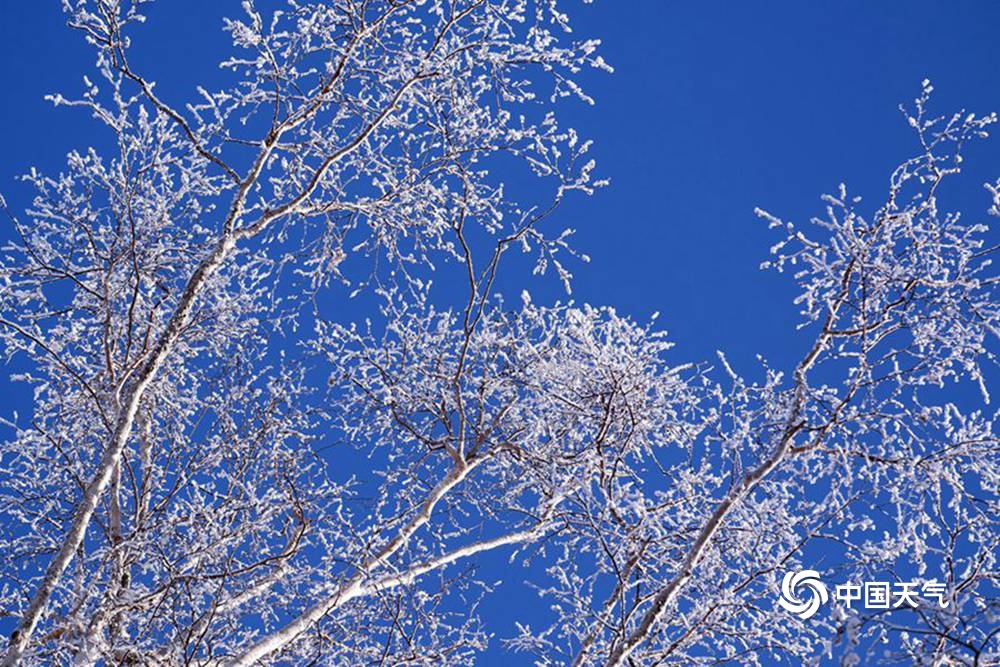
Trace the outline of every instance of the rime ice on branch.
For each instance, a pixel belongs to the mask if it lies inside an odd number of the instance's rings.
[[[996,119],[928,116],[929,83],[908,117],[921,151],[893,172],[888,199],[869,213],[844,189],[827,199],[827,214],[802,228],[761,212],[783,235],[768,266],[790,272],[800,288],[803,327],[813,335],[797,366],[744,377],[720,354],[718,366],[674,363],[665,335],[602,307],[505,303],[494,291],[505,255],[520,248],[570,288],[568,230],[551,229],[550,215],[567,195],[599,188],[586,141],[557,121],[558,98],[590,99],[574,79],[587,67],[608,69],[592,41],[576,41],[556,0],[310,0],[263,12],[250,1],[226,26],[234,48],[222,67],[229,83],[184,104],[172,100],[129,60],[143,0],[65,0],[70,23],[96,49],[98,74],[77,97],[52,96],[56,104],[85,108],[113,134],[112,147],[74,152],[60,175],[28,174],[36,198],[24,213],[8,212],[14,232],[0,259],[0,340],[29,367],[19,378],[34,390],[33,414],[13,420],[0,446],[1,612],[21,619],[4,664],[472,664],[495,632],[476,612],[492,581],[467,569],[493,549],[533,562],[540,593],[553,601],[551,623],[505,640],[544,665],[747,663],[839,653],[849,665],[866,640],[892,633],[903,659],[990,660],[989,620],[995,612],[997,442],[986,411],[962,412],[939,389],[952,381],[984,382],[998,325],[984,225],[961,221],[939,198],[938,185],[959,173],[960,149]],[[889,616],[833,615],[794,625],[771,601],[781,571],[802,565],[802,549],[828,542],[841,578],[878,569],[948,582],[949,608],[926,608],[905,628]],[[347,322],[338,307],[365,288],[377,304],[366,324]],[[431,283],[444,278],[461,298],[445,308]],[[366,475],[344,475],[337,458],[365,462]],[[521,170],[545,186],[513,192]],[[1000,215],[1000,181],[988,187]]]

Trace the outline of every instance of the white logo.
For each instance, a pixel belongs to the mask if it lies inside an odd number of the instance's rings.
[[[818,572],[814,570],[804,570],[797,573],[790,572],[786,573],[783,579],[781,591],[781,596],[778,601],[783,608],[805,620],[813,616],[818,610],[821,604],[825,604],[828,600],[828,594],[826,586],[820,581]],[[807,600],[801,600],[798,595],[799,587],[809,589],[811,592]]]

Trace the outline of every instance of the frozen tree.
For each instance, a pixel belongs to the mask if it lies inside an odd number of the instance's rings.
[[[303,408],[306,370],[271,345],[275,330],[296,331],[304,297],[338,278],[338,266],[348,253],[371,258],[371,283],[396,282],[420,290],[418,271],[436,254],[466,261],[459,243],[470,228],[502,241],[498,253],[516,240],[540,251],[540,268],[553,267],[569,280],[557,254],[567,246],[562,235],[545,236],[535,224],[571,190],[592,191],[586,143],[560,125],[541,99],[585,95],[571,78],[584,67],[605,67],[590,41],[563,43],[569,25],[555,3],[514,1],[292,2],[265,15],[245,1],[243,18],[225,23],[233,43],[229,85],[178,108],[130,63],[130,36],[146,1],[65,1],[70,22],[96,50],[98,78],[77,97],[53,96],[54,103],[86,108],[114,134],[111,150],[74,153],[60,176],[28,175],[38,194],[4,253],[1,302],[7,355],[31,359],[23,378],[36,392],[31,421],[11,423],[17,434],[4,445],[4,611],[22,619],[4,659],[12,665],[29,653],[36,660],[166,661],[239,652],[259,628],[233,626],[249,609],[282,609],[335,590],[340,572],[320,569],[353,556],[335,551],[342,542],[359,557],[343,587],[355,595],[377,575],[427,521],[442,497],[469,474],[460,455],[413,509],[415,480],[360,526],[340,506],[351,492],[328,480],[306,443],[318,416]],[[520,165],[549,184],[549,200],[515,202],[489,169],[512,171]],[[412,630],[460,648],[482,640],[471,629],[429,620]],[[434,556],[448,562],[466,555],[459,550]],[[295,285],[276,288],[283,275],[293,276]],[[403,512],[398,526],[387,514]],[[292,566],[298,556],[315,562]]]
[[[959,173],[963,143],[984,135],[995,116],[930,117],[926,109],[932,87],[927,83],[906,119],[917,134],[921,152],[893,171],[887,200],[867,216],[844,186],[827,200],[826,215],[801,228],[760,210],[758,215],[785,234],[763,267],[791,272],[799,287],[803,329],[814,334],[796,367],[783,371],[763,364],[757,379],[743,377],[719,354],[723,377],[700,405],[707,419],[694,438],[676,444],[658,471],[647,468],[641,485],[629,480],[608,484],[598,514],[586,513],[590,528],[566,535],[564,550],[542,592],[558,600],[559,619],[541,633],[527,628],[511,644],[542,654],[544,664],[761,664],[783,655],[808,662],[828,655],[856,665],[866,639],[902,641],[901,653],[923,664],[986,664],[996,659],[998,448],[990,413],[964,412],[948,400],[948,385],[959,380],[978,383],[988,403],[984,372],[991,367],[998,319],[984,224],[966,223],[939,202],[939,184]],[[867,618],[841,604],[834,615],[800,621],[773,603],[783,571],[815,567],[803,554],[821,556],[834,580],[868,581],[887,571],[898,581],[945,582],[949,597],[941,602]],[[997,215],[997,186],[988,185]]]
[[[928,116],[929,83],[908,116],[922,150],[893,173],[887,201],[867,215],[845,189],[827,199],[827,215],[803,229],[761,212],[783,235],[768,266],[794,274],[810,343],[797,367],[740,374],[720,355],[717,365],[674,363],[664,334],[604,307],[504,302],[494,285],[506,255],[521,249],[570,288],[568,231],[549,230],[549,217],[566,195],[600,188],[586,142],[556,120],[558,98],[590,99],[574,80],[584,68],[608,69],[591,41],[570,39],[569,20],[555,0],[293,0],[265,11],[247,0],[240,18],[226,21],[233,54],[222,63],[226,84],[178,106],[130,63],[131,43],[145,0],[63,0],[71,24],[97,51],[97,74],[79,96],[51,98],[57,104],[84,108],[110,131],[108,145],[70,154],[65,172],[25,176],[36,196],[23,214],[6,210],[13,231],[0,259],[0,330],[7,358],[33,392],[33,413],[9,418],[0,444],[1,613],[20,619],[3,664],[470,664],[494,634],[476,609],[493,584],[469,568],[493,549],[533,563],[540,594],[552,600],[551,625],[506,638],[509,648],[540,664],[754,663],[778,656],[853,660],[874,639],[893,635],[892,650],[914,659],[984,664],[995,652],[998,456],[990,415],[953,406],[942,386],[957,380],[985,384],[997,319],[984,225],[964,222],[939,202],[938,184],[959,173],[961,146],[984,133],[994,116]],[[819,542],[829,555],[821,566],[847,580],[876,571],[945,582],[949,605],[871,617],[846,608],[799,623],[772,602],[783,570],[817,566],[804,555]],[[368,321],[348,322],[337,306],[354,294],[374,304]],[[536,178],[535,200],[511,191],[524,172]],[[988,188],[1000,215],[1000,182]]]

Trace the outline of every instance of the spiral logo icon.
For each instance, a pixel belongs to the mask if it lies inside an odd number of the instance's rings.
[[[819,578],[819,573],[814,570],[804,570],[796,573],[790,572],[785,574],[782,582],[781,595],[778,601],[783,608],[804,620],[813,616],[818,610],[821,604],[825,604],[828,600],[828,592],[826,587]],[[806,599],[800,598],[800,588],[802,593],[808,592]]]

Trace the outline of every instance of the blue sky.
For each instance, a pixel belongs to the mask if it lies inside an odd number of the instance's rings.
[[[935,107],[943,113],[962,108],[982,112],[1000,109],[1000,40],[996,40],[1000,3],[973,0],[889,2],[737,2],[638,0],[626,3],[599,0],[591,5],[573,2],[577,36],[603,38],[603,55],[616,69],[615,74],[589,73],[582,79],[597,105],[566,104],[562,117],[594,140],[600,175],[612,178],[612,186],[587,199],[572,200],[551,224],[577,228],[576,246],[594,260],[589,266],[576,266],[575,299],[609,305],[643,320],[657,310],[683,356],[702,360],[721,348],[749,364],[758,351],[777,362],[793,359],[798,350],[788,344],[796,313],[788,279],[756,268],[776,238],[752,214],[756,205],[798,222],[823,211],[818,196],[844,182],[876,206],[892,168],[914,149],[914,140],[896,108],[916,96],[924,76],[935,82]],[[30,165],[55,172],[68,149],[92,145],[95,125],[80,111],[53,108],[41,99],[46,92],[77,92],[92,55],[75,34],[64,27],[58,0],[0,1],[0,76],[5,104],[0,105],[0,189],[15,206],[25,203],[26,190],[12,181]],[[152,5],[149,32],[156,49],[139,48],[140,64],[174,100],[189,100],[195,84],[210,82],[221,51],[220,16],[239,13],[237,1],[173,0]],[[988,202],[980,186],[1000,160],[1000,140],[972,146],[960,200],[969,212],[985,212]],[[531,283],[532,292],[561,296],[553,280]],[[519,288],[527,278],[517,273],[508,286]]]
[[[758,352],[780,365],[798,358],[805,344],[793,330],[797,320],[790,280],[757,269],[776,237],[752,213],[756,205],[798,222],[823,211],[818,197],[843,182],[876,207],[884,193],[891,169],[915,149],[914,138],[895,107],[915,97],[925,76],[936,84],[935,109],[943,113],[963,108],[981,113],[1000,109],[1000,2],[963,0],[769,2],[765,3],[656,0],[599,0],[590,6],[571,2],[578,37],[602,37],[604,58],[616,68],[616,74],[588,73],[581,82],[598,103],[593,108],[567,104],[562,118],[594,140],[600,175],[612,178],[612,185],[591,198],[572,200],[552,224],[577,228],[576,247],[592,257],[590,266],[575,265],[574,299],[612,306],[641,320],[658,311],[683,360],[710,359],[719,348],[747,370]],[[28,191],[12,179],[32,165],[56,173],[69,150],[94,144],[94,123],[81,112],[55,108],[41,99],[46,92],[77,92],[93,58],[78,36],[65,28],[58,0],[0,0],[0,190],[15,210],[26,206]],[[195,85],[210,82],[221,52],[220,16],[239,13],[238,0],[163,0],[150,11],[151,48],[141,46],[139,65],[160,83],[159,91],[173,101],[190,99]],[[988,200],[980,183],[1000,175],[1000,138],[972,146],[967,155],[968,176],[946,193],[952,202],[984,221]],[[528,283],[537,300],[562,296],[556,280],[533,280],[516,274],[500,286],[514,290]],[[7,407],[25,409],[29,402],[0,372],[0,392]],[[486,604],[492,614],[528,600],[514,591]],[[505,664],[499,653],[481,664]]]

